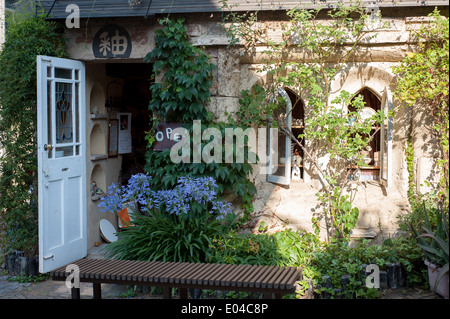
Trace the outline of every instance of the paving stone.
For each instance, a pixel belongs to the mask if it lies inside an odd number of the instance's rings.
[[[65,282],[53,281],[50,279],[37,283],[27,283],[11,282],[7,280],[9,276],[0,276],[0,299],[71,299],[71,290],[65,286]],[[444,299],[440,296],[436,295],[427,289],[409,288],[403,289],[388,289],[383,291],[380,299]],[[124,285],[108,284],[102,284],[102,299],[121,299],[130,298],[127,293],[130,288]],[[80,292],[81,299],[91,299],[93,296],[93,288],[91,283],[81,283]],[[136,294],[132,299],[161,299],[162,297],[158,295],[153,295],[149,294],[147,289],[137,289]]]

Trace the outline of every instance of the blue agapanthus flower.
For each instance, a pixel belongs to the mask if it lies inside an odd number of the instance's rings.
[[[134,202],[139,204],[143,206],[151,205],[151,201],[147,200],[152,197],[153,192],[150,188],[151,177],[145,174],[139,173],[140,174],[133,175],[128,182],[128,184],[124,187],[123,192],[123,200],[122,198],[123,203],[130,202]]]
[[[101,198],[100,201],[99,207],[101,212],[104,213],[109,211],[114,212],[116,212],[122,209],[122,188],[117,184],[113,184],[108,187],[108,189],[106,195]]]
[[[210,202],[216,198],[217,192],[216,194],[217,185],[215,181],[212,177],[201,177],[197,178],[185,177],[181,177],[178,181],[178,186],[182,191],[186,200],[192,200],[204,204]]]
[[[126,185],[121,187],[116,184],[110,186],[106,195],[101,200],[99,206],[102,213],[108,211],[117,212],[130,203],[138,204],[142,211],[149,212],[153,209],[160,209],[164,208],[167,212],[177,215],[189,213],[192,203],[195,202],[203,205],[207,208],[209,213],[215,215],[218,220],[232,212],[230,203],[225,203],[217,199],[217,185],[215,180],[211,177],[203,177],[193,178],[188,176],[179,178],[177,185],[173,189],[154,191],[150,189],[151,177],[141,173],[132,176]]]

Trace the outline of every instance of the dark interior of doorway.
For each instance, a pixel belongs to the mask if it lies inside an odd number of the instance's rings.
[[[130,177],[135,174],[144,172],[146,147],[148,142],[145,139],[146,132],[150,131],[150,121],[152,114],[148,108],[151,97],[151,92],[149,90],[152,72],[152,65],[147,63],[106,63],[106,73],[108,77],[119,80],[122,85],[122,95],[119,99],[119,112],[124,112],[131,113],[131,123],[132,149],[131,153],[122,155],[121,179],[122,183],[127,183]]]

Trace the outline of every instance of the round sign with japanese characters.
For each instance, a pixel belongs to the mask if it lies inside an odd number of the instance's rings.
[[[130,56],[132,48],[132,43],[131,38],[127,31],[123,28],[119,26],[115,25],[107,25],[99,30],[96,34],[93,41],[93,53],[96,58],[127,58]]]

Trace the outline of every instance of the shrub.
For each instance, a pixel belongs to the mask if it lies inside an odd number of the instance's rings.
[[[304,231],[294,231],[289,229],[273,234],[262,233],[264,234],[238,234],[234,232],[217,236],[212,240],[210,249],[211,253],[208,259],[209,262],[222,263],[279,266],[302,266],[308,264],[311,260],[312,254],[321,244],[317,237]]]
[[[119,259],[157,261],[188,262],[205,262],[211,238],[218,234],[228,231],[232,226],[236,218],[231,211],[230,205],[217,199],[217,186],[213,178],[207,177],[199,178],[183,177],[178,180],[178,184],[173,189],[154,191],[149,188],[150,177],[143,174],[133,175],[127,186],[120,187],[114,184],[109,187],[107,196],[103,197],[100,204],[101,210],[117,212],[124,207],[134,206],[139,207],[131,213],[133,226],[123,231],[118,233],[118,241],[111,243],[108,247],[108,257],[113,257]]]
[[[366,288],[361,277],[361,265],[366,264],[376,264],[380,270],[386,270],[386,264],[400,262],[401,266],[407,271],[407,280],[409,285],[423,283],[424,276],[423,273],[423,254],[413,238],[400,237],[393,239],[388,239],[382,245],[370,244],[367,240],[363,240],[352,247],[345,241],[328,243],[314,253],[311,264],[304,268],[304,276],[311,278],[316,287],[321,287],[323,275],[330,276],[333,287],[341,287],[341,277],[344,275],[350,275],[349,282],[344,293],[346,296],[353,296],[357,298],[372,298],[378,296],[378,292],[373,288]],[[328,290],[322,288],[318,288],[315,293],[321,293]],[[330,292],[334,294],[334,290]]]
[[[26,256],[31,256],[36,252],[38,235],[37,222],[37,134],[36,59],[36,55],[45,55],[62,57],[66,55],[63,39],[56,23],[47,21],[41,16],[16,16],[8,21],[7,39],[0,52],[0,146],[4,152],[0,157],[0,232],[5,235],[0,243],[4,251],[15,250],[23,250]]]

